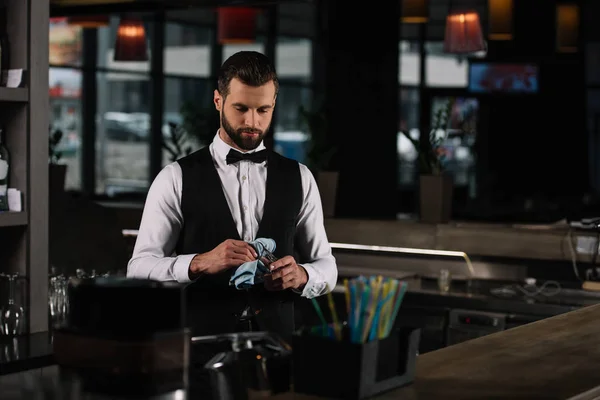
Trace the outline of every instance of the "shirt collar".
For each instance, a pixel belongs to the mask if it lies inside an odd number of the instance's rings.
[[[219,129],[214,138],[212,143],[214,154],[215,156],[224,161],[226,157],[230,150],[234,150],[238,151],[240,150],[235,149],[226,143],[220,138],[219,133]],[[262,141],[257,148],[253,150],[241,152],[244,153],[251,153],[265,149],[264,141]]]

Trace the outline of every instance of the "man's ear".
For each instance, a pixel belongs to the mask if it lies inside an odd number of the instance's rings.
[[[214,91],[213,98],[214,103],[217,111],[222,111],[223,103],[223,99],[221,95],[218,90],[215,89]]]

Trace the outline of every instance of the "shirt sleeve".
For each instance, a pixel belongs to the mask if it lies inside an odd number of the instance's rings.
[[[308,281],[301,293],[302,297],[313,298],[327,293],[333,290],[337,282],[338,276],[337,264],[332,252],[326,233],[320,194],[312,172],[304,165],[300,163],[300,168],[303,190],[303,202],[297,224],[297,245],[299,253],[302,257],[301,264],[308,273]]]
[[[189,264],[196,254],[175,255],[175,249],[183,223],[183,218],[181,209],[182,175],[181,167],[175,162],[163,168],[156,177],[149,190],[145,204],[133,254],[127,266],[127,277],[165,281],[190,282],[189,273]]]

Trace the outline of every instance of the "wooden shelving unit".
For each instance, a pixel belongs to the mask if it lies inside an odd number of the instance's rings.
[[[48,283],[48,151],[49,103],[48,97],[49,31],[49,0],[0,0],[0,6],[7,7],[7,30],[10,53],[10,69],[24,69],[26,78],[26,87],[16,88],[0,88],[0,125],[6,130],[6,143],[11,157],[9,185],[23,192],[23,212],[0,212],[0,260],[0,272],[17,272],[27,277],[27,300],[25,305],[27,316],[27,330],[31,333],[48,330],[48,303],[47,299]]]
[[[29,93],[27,88],[8,88],[0,87],[0,101],[5,102],[27,102],[29,97]]]
[[[26,226],[28,223],[28,216],[27,212],[2,212],[0,215],[0,227]]]

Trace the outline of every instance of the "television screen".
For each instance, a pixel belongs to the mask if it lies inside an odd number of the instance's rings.
[[[471,63],[469,67],[469,91],[476,93],[490,93],[494,92],[511,93],[536,93],[538,90],[538,67],[531,64],[508,64],[477,62],[479,63]]]

